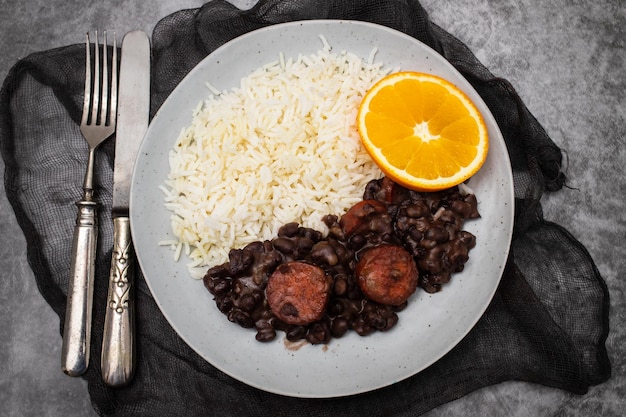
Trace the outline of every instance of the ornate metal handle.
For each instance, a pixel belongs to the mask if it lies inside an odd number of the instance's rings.
[[[129,219],[125,217],[118,217],[114,220],[114,238],[107,303],[104,327],[101,363],[103,381],[110,386],[122,386],[130,382],[134,373],[135,350],[134,331],[134,301],[133,297],[134,287],[135,258],[130,231]]]
[[[94,280],[95,260],[97,241],[97,222],[96,203],[92,201],[78,201],[78,213],[73,238],[71,269],[64,327],[62,350],[62,369],[67,375],[74,376],[82,375],[87,369],[89,361]]]

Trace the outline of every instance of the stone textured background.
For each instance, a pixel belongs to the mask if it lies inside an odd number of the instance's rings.
[[[528,383],[509,382],[480,390],[429,412],[428,417],[477,415],[524,416],[621,416],[626,408],[626,287],[624,273],[626,266],[626,217],[623,206],[626,198],[624,167],[626,163],[626,87],[625,48],[626,6],[622,0],[515,0],[422,0],[433,21],[462,40],[494,74],[510,80],[533,113],[558,145],[567,153],[569,188],[543,199],[545,217],[564,226],[587,247],[608,285],[611,296],[611,332],[607,343],[614,374],[607,383],[592,388],[583,397]],[[0,313],[3,318],[0,328],[0,416],[94,416],[84,381],[63,375],[60,368],[61,339],[58,318],[40,295],[26,259],[25,242],[3,191],[0,195]],[[0,0],[0,76],[3,81],[14,62],[30,53],[84,41],[84,32],[96,29],[116,30],[119,40],[127,30],[140,29],[150,33],[158,20],[176,10],[200,6],[204,2],[195,0],[163,0],[88,2],[73,0]],[[238,7],[247,8],[254,4],[254,0],[232,0]]]

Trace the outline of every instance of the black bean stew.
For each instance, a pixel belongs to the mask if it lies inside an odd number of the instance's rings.
[[[397,248],[385,254],[400,263],[407,262],[403,253],[408,252],[418,271],[417,285],[429,293],[439,292],[454,273],[462,271],[476,242],[474,235],[461,229],[465,220],[479,217],[476,198],[473,194],[461,193],[458,187],[431,193],[419,193],[402,187],[385,178],[371,181],[366,187],[363,199],[340,218],[334,215],[327,215],[322,219],[330,231],[324,237],[321,232],[292,223],[283,226],[272,241],[253,242],[241,249],[232,249],[229,253],[229,261],[209,269],[204,278],[204,284],[213,296],[219,310],[231,321],[243,327],[256,329],[256,339],[263,342],[273,340],[279,330],[284,332],[289,341],[305,340],[312,344],[328,343],[333,338],[339,338],[351,330],[362,336],[378,331],[388,331],[398,322],[398,314],[408,303],[396,298],[401,303],[383,304],[365,296],[354,270],[361,259],[367,256],[368,249],[391,246]],[[322,317],[307,324],[289,324],[277,317],[270,308],[265,293],[268,280],[280,265],[296,261],[314,265],[322,269],[329,278],[329,292]],[[281,311],[286,314],[297,315],[298,311],[287,302]],[[406,264],[398,269],[413,270]]]

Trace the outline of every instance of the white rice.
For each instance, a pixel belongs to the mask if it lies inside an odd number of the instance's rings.
[[[189,270],[193,277],[202,278],[208,266],[226,262],[229,249],[244,247],[248,242],[273,239],[281,225],[295,221],[304,226],[327,232],[321,220],[326,213],[340,215],[361,199],[366,182],[381,176],[380,171],[361,145],[356,128],[356,114],[363,95],[375,82],[390,71],[373,62],[375,51],[365,60],[346,52],[334,53],[322,36],[323,48],[315,54],[290,58],[280,55],[277,61],[268,64],[242,79],[239,88],[221,92],[208,84],[209,98],[195,109],[191,125],[182,131],[169,157],[170,173],[162,188],[165,193],[165,206],[172,211],[171,226],[176,239],[160,243],[172,247],[176,260],[184,253],[191,259]]]

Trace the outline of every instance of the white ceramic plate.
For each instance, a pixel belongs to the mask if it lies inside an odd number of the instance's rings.
[[[168,98],[152,121],[135,165],[130,208],[132,232],[140,265],[150,289],[164,316],[187,344],[211,364],[240,381],[267,391],[297,397],[336,397],[364,392],[392,384],[419,372],[451,350],[472,328],[488,306],[502,275],[510,244],[513,220],[513,191],[511,170],[505,143],[490,111],[469,83],[441,56],[413,38],[382,26],[352,21],[303,21],[272,26],[237,38],[215,51],[192,70]],[[484,116],[490,136],[490,151],[484,167],[469,182],[477,196],[482,219],[466,222],[466,229],[477,236],[477,246],[472,251],[464,272],[455,275],[439,294],[430,295],[420,290],[412,297],[397,326],[389,332],[362,337],[353,332],[324,346],[306,345],[297,350],[286,348],[282,332],[272,343],[256,342],[254,330],[244,329],[230,322],[218,311],[212,298],[201,282],[188,276],[185,258],[175,263],[170,248],[157,246],[159,241],[172,238],[169,213],[164,207],[164,195],[158,188],[169,174],[168,154],[182,128],[190,123],[193,109],[208,96],[207,81],[221,90],[238,85],[240,79],[262,65],[278,59],[280,51],[287,57],[314,53],[323,47],[319,35],[324,35],[335,51],[347,50],[367,59],[374,47],[379,48],[375,59],[389,67],[433,73],[452,81],[470,96]]]

